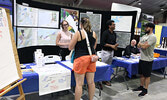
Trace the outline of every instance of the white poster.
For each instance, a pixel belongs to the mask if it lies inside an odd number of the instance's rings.
[[[56,45],[56,41],[57,33],[61,30],[59,29],[50,29],[38,28],[38,33],[37,37],[38,45]]]
[[[112,3],[111,11],[137,11],[136,22],[135,26],[137,27],[137,24],[139,20],[141,12],[141,8],[131,6],[117,3]]]
[[[9,30],[8,22],[7,17],[5,10],[6,9],[0,9],[0,49],[1,47],[0,52],[0,63],[1,61],[0,70],[1,75],[0,80],[0,89],[1,89],[13,82],[17,80],[18,78],[19,80],[19,76],[18,74],[16,65],[15,61],[14,54],[12,46],[11,38]]]
[[[38,12],[38,17],[39,15],[38,20],[38,27],[49,27],[58,28],[59,24],[59,12],[57,11],[45,10],[39,9]]]
[[[37,28],[37,24],[38,20],[37,21],[38,17],[38,9],[24,6],[17,4],[17,20],[16,18],[17,22],[17,26],[34,26],[35,27],[36,26]]]
[[[46,65],[42,67],[39,67],[35,66],[34,65],[33,70],[39,74],[39,95],[43,95],[55,92],[71,89],[71,70],[68,69],[58,64],[49,64],[51,65]]]
[[[115,25],[115,31],[120,31],[127,32],[131,32],[132,20],[132,16],[111,16],[111,20],[114,20],[115,22],[116,27]]]
[[[29,46],[33,46],[37,45],[37,28],[17,28],[17,48],[28,47]]]

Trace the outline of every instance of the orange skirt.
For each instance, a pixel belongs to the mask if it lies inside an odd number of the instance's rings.
[[[74,60],[73,67],[74,72],[78,73],[79,74],[85,74],[87,72],[95,72],[96,70],[96,62],[91,62],[91,56],[89,55],[85,56],[82,56]]]

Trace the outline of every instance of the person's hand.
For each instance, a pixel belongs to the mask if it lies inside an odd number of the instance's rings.
[[[141,48],[140,41],[137,46],[139,48]]]
[[[140,56],[140,53],[138,53],[137,56]]]
[[[148,41],[147,41],[145,42],[144,43],[144,44],[148,44]]]
[[[91,58],[91,62],[95,62],[99,60],[97,59],[100,58],[96,55],[92,55]]]
[[[115,50],[117,50],[117,46],[120,44],[116,44],[111,47]]]

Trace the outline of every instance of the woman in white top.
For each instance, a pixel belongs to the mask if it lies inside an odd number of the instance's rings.
[[[62,58],[62,60],[65,60],[65,58],[68,54],[69,56],[70,51],[68,49],[69,44],[72,38],[72,34],[69,30],[68,32],[69,23],[65,20],[63,20],[61,24],[62,28],[63,29],[59,32],[58,33],[57,37],[56,38],[56,45],[60,47],[60,52],[59,53]]]

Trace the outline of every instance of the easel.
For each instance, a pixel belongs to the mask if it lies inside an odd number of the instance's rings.
[[[27,79],[22,79],[24,80],[14,82],[11,84],[2,89],[3,90],[4,90],[1,94],[0,92],[0,97],[7,93],[8,92],[13,89],[17,86],[18,86],[19,91],[20,95],[21,96],[16,99],[19,100],[25,100],[25,95],[23,91],[21,83],[22,83]]]
[[[19,79],[15,79],[17,80],[13,82],[10,83],[12,84],[10,84],[5,87],[1,89],[0,90],[0,98],[2,96],[17,86],[18,86],[19,91],[20,93],[20,97],[17,98],[17,100],[25,100],[25,95],[23,91],[23,89],[21,83],[22,83],[27,79],[22,79],[22,75],[20,67],[20,62],[19,62],[17,50],[14,38],[13,30],[11,26],[12,26],[11,23],[10,18],[10,14],[9,16],[10,12],[8,9],[2,8],[0,6],[0,10],[5,9],[7,17],[9,29],[9,31],[11,39],[13,51],[16,65],[17,69],[17,74],[18,72]]]

